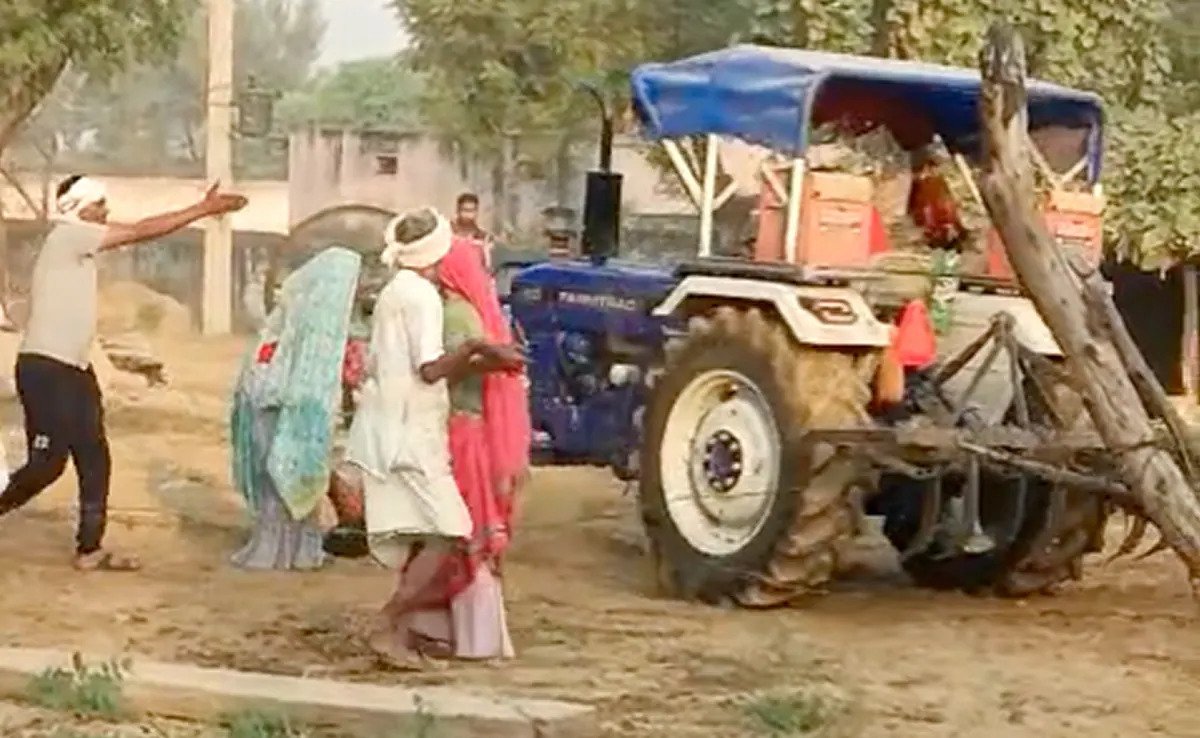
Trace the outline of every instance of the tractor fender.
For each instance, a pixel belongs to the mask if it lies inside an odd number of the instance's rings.
[[[1014,320],[1014,331],[1016,339],[1029,350],[1047,357],[1062,357],[1062,351],[1031,300],[1020,295],[982,294],[961,291],[953,299],[952,315],[955,326],[975,335],[986,331],[993,317],[999,313],[1008,313]]]
[[[658,317],[685,316],[688,305],[700,301],[707,304],[752,303],[773,308],[800,345],[878,348],[888,347],[890,340],[889,327],[876,318],[859,292],[849,288],[833,286],[799,285],[745,278],[694,275],[684,278],[652,313]]]

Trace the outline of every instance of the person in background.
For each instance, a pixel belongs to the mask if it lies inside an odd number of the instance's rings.
[[[568,259],[574,256],[573,238],[575,234],[574,222],[576,214],[569,208],[558,206],[551,206],[542,210],[543,224],[543,232],[547,239],[547,248],[549,257],[555,259]]]
[[[573,257],[573,251],[570,231],[547,229],[545,233],[547,241],[548,256],[553,259],[569,259]]]
[[[491,253],[494,246],[494,237],[482,228],[478,222],[480,204],[478,196],[472,193],[463,193],[456,200],[456,213],[452,231],[455,237],[468,239],[476,243],[485,257],[485,263],[490,269],[491,261]]]
[[[362,257],[346,248],[329,248],[316,255],[283,282],[280,297],[244,365],[236,387],[231,422],[233,478],[255,520],[250,541],[231,558],[234,565],[245,569],[312,570],[324,565],[323,528],[322,514],[331,505],[326,495],[330,483],[335,434],[348,381],[352,382],[359,356],[349,335]]]
[[[430,208],[397,216],[385,230],[384,264],[398,271],[376,299],[367,370],[346,449],[346,460],[360,472],[368,542],[372,556],[398,573],[396,586],[368,643],[381,662],[397,668],[419,668],[421,653],[448,639],[448,624],[444,616],[446,583],[453,572],[447,566],[457,560],[447,556],[473,535],[473,520],[452,474],[449,446],[450,400],[446,382],[494,366],[521,366],[519,354],[481,340],[467,340],[448,352],[443,345],[444,308],[436,286],[437,266],[447,255],[453,239],[451,223]]]
[[[28,317],[14,372],[25,421],[28,456],[26,463],[12,474],[0,497],[0,517],[20,508],[62,476],[69,456],[76,470],[79,487],[79,519],[74,566],[83,571],[132,571],[141,567],[135,558],[112,553],[103,548],[112,461],[104,427],[102,394],[90,361],[97,326],[98,292],[96,256],[105,251],[150,241],[177,231],[198,220],[239,210],[248,203],[243,196],[221,193],[215,183],[198,202],[180,210],[150,217],[129,225],[110,221],[105,184],[89,177],[74,175],[62,181],[56,191],[54,223],[36,258],[31,281]]]

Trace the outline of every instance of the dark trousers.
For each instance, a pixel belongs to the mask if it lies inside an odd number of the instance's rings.
[[[90,554],[100,549],[106,525],[111,466],[110,452],[105,432],[101,392],[92,368],[85,370],[42,356],[23,354],[18,356],[16,367],[16,385],[24,413],[28,456],[26,464],[11,475],[8,485],[0,495],[0,515],[6,514],[22,506],[58,479],[63,473],[68,456],[73,460],[78,480],[80,507],[77,540],[77,554]]]

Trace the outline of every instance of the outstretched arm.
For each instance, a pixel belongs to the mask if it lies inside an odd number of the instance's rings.
[[[246,205],[247,201],[243,196],[217,192],[218,185],[214,184],[206,193],[203,199],[187,208],[150,217],[131,224],[109,223],[99,249],[107,250],[144,242],[171,234],[205,217],[219,215],[239,210]]]

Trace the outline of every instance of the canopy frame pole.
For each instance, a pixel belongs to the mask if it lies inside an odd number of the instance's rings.
[[[700,207],[702,202],[701,187],[699,180],[684,155],[676,141],[670,139],[666,139],[661,142],[687,194],[696,206]]]
[[[771,189],[776,199],[781,203],[786,203],[788,200],[788,194],[783,184],[771,167],[771,161],[763,161],[759,168],[759,173],[761,177]]]
[[[1078,178],[1080,174],[1085,173],[1090,160],[1086,154],[1073,167],[1063,174],[1063,184],[1073,181]]]
[[[784,240],[784,249],[785,261],[790,264],[797,264],[797,253],[806,170],[806,160],[802,157],[792,159],[790,170],[789,192],[786,202],[786,220]]]
[[[718,164],[718,153],[719,139],[714,134],[709,134],[706,139],[705,157],[702,190],[701,194],[699,254],[700,258],[706,258],[711,256],[712,248],[714,215],[716,194],[716,180]]]
[[[722,208],[737,192],[737,185],[736,181],[731,181],[722,191],[715,196],[713,207],[714,214]]]

